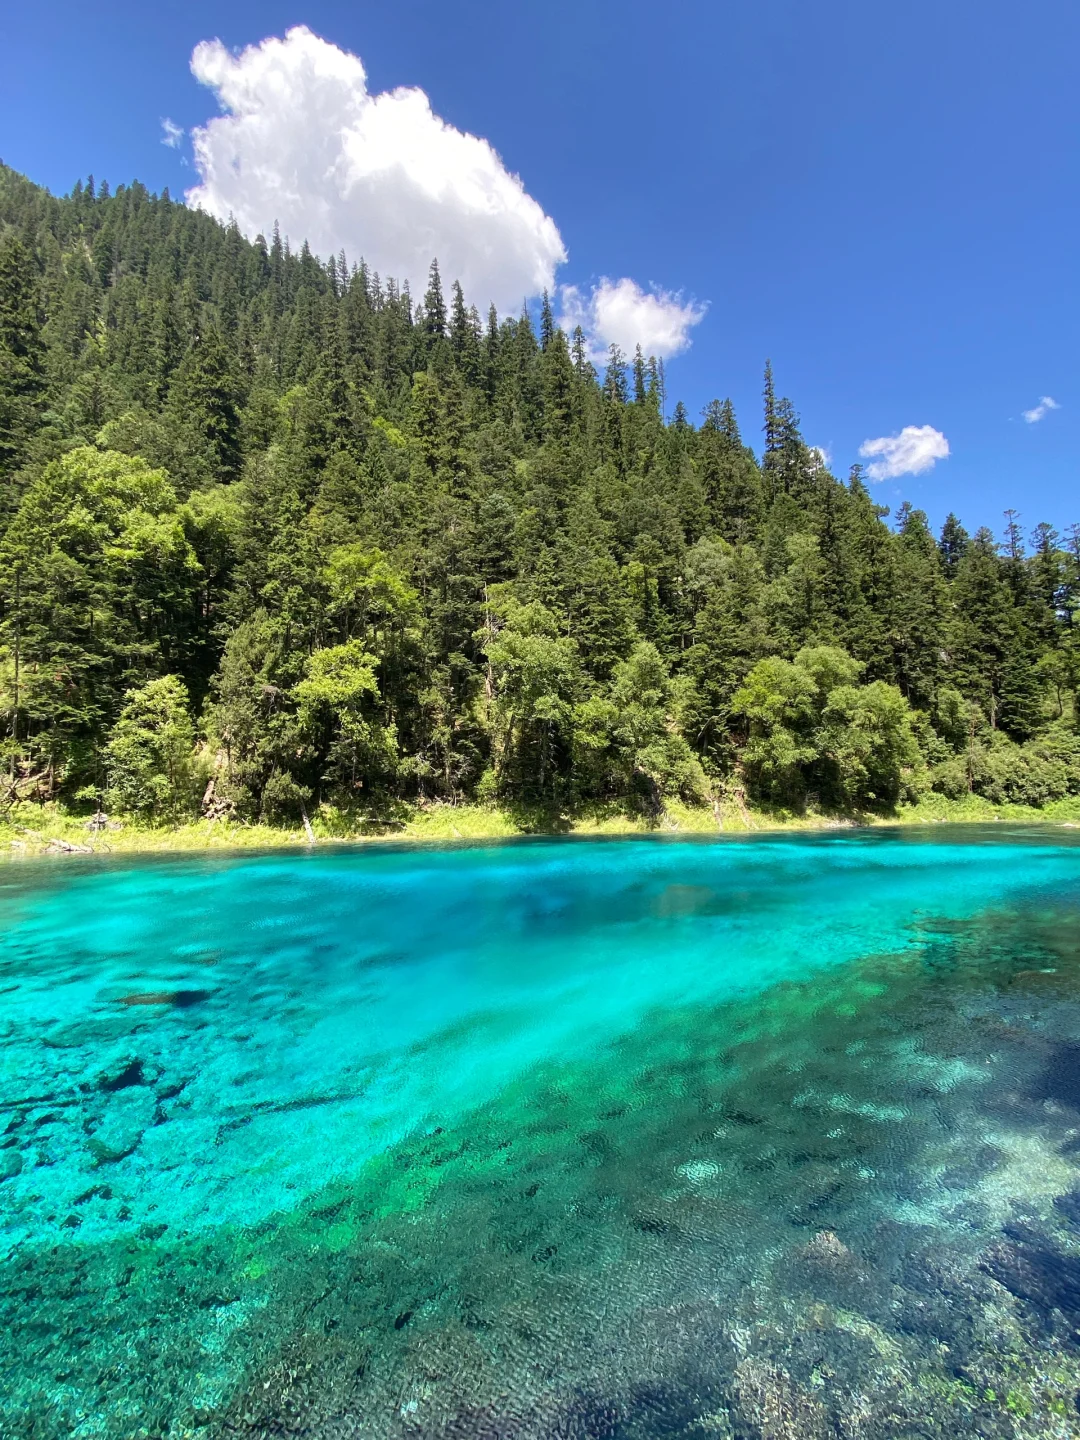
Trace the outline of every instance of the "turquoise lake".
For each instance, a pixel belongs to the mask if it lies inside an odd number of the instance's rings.
[[[48,1440],[258,1436],[630,1440],[669,1436],[755,1440],[916,1440],[916,1436],[1080,1436],[1080,831],[998,825],[706,839],[554,839],[436,848],[393,844],[264,854],[8,862],[0,871],[0,1435]]]

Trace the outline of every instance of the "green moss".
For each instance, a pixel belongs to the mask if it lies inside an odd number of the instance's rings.
[[[1005,1409],[1011,1413],[1021,1418],[1025,1418],[1032,1413],[1033,1406],[1028,1396],[1016,1389],[1011,1389],[1005,1397]]]

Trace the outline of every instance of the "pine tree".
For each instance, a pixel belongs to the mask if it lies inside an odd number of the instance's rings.
[[[634,402],[639,405],[644,405],[647,397],[646,382],[646,367],[640,344],[635,347],[634,358],[632,364],[633,386],[633,394]]]
[[[501,335],[496,307],[492,303],[489,307],[483,344],[483,360],[484,388],[489,400],[494,400],[497,388],[501,356]]]
[[[588,358],[588,353],[583,328],[579,325],[574,328],[571,352],[576,373],[581,380],[586,380],[592,368]]]
[[[846,534],[841,552],[839,581],[841,589],[853,597],[844,637],[849,652],[865,664],[867,679],[889,682],[895,680],[895,661],[890,636],[896,588],[896,552],[889,532],[882,522],[889,513],[888,507],[875,504],[861,477],[861,467],[853,467],[848,486]]]
[[[1030,543],[1035,550],[1030,562],[1029,581],[1033,627],[1043,644],[1054,645],[1061,629],[1061,617],[1066,611],[1066,589],[1063,559],[1059,546],[1060,535],[1049,523],[1041,522],[1032,534]]]
[[[192,464],[192,478],[197,480],[205,476],[231,481],[239,475],[241,456],[240,413],[237,385],[230,357],[219,334],[208,326],[197,338],[178,368],[170,386],[169,407],[179,430],[185,435]]]
[[[771,361],[766,359],[763,387],[763,409],[764,413],[763,430],[765,441],[766,465],[769,456],[780,448],[780,433],[774,384]]]
[[[625,356],[618,344],[612,343],[609,348],[609,358],[604,381],[604,394],[611,404],[620,406],[625,405],[628,399],[628,391]]]
[[[904,504],[898,514],[898,542],[895,549],[894,649],[896,683],[915,707],[928,711],[932,708],[942,673],[942,656],[947,608],[947,588],[941,573],[937,549],[924,513]]]
[[[459,282],[455,280],[452,287],[452,294],[450,328],[450,336],[451,346],[455,359],[460,365],[463,361],[470,334],[469,316],[466,308],[463,290]]]
[[[723,581],[714,591],[696,619],[693,647],[687,653],[687,672],[693,683],[687,714],[687,737],[715,774],[729,772],[736,756],[732,706],[733,698],[754,663],[773,648],[763,607],[764,575],[752,548],[737,549]]]
[[[1023,538],[1019,523],[1019,513],[1014,509],[1010,509],[1005,512],[1006,527],[1002,547],[1005,558],[1005,574],[1017,605],[1023,605],[1028,599],[1028,577],[1025,562],[1025,551]]]
[[[566,440],[569,436],[574,416],[574,370],[564,334],[558,329],[542,354],[541,365],[543,385],[544,423],[544,438],[548,441]]]
[[[762,501],[761,478],[757,467],[742,445],[731,401],[712,400],[703,411],[703,423],[698,435],[698,453],[701,478],[713,523],[718,533],[733,544],[749,541],[759,519]]]
[[[939,551],[941,566],[946,578],[951,581],[955,578],[962,560],[969,544],[969,536],[954,514],[950,512],[943,525],[939,542]]]
[[[446,308],[442,290],[441,279],[437,260],[433,260],[429,270],[428,286],[423,301],[424,323],[424,333],[431,344],[446,337],[447,330],[447,319]]]
[[[556,331],[554,318],[547,289],[545,288],[542,298],[540,332],[540,342],[541,350],[546,352],[551,344]]]
[[[952,590],[953,611],[949,644],[954,684],[979,706],[991,729],[1000,729],[1016,740],[1026,739],[1036,728],[1038,716],[1038,685],[1034,670],[1034,643],[1022,611],[1018,609],[991,532],[983,527],[965,550]]]
[[[0,481],[5,493],[4,509],[11,511],[14,497],[9,488],[15,472],[27,456],[29,444],[39,417],[39,409],[45,390],[42,301],[36,263],[30,250],[14,235],[8,235],[0,244]]]

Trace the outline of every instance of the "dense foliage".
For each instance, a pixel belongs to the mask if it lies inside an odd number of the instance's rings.
[[[0,711],[6,796],[111,801],[157,818],[194,810],[205,794],[240,816],[289,819],[319,804],[372,810],[394,798],[521,800],[563,807],[606,797],[655,812],[670,794],[705,801],[725,788],[790,805],[884,808],[925,789],[1039,803],[1080,789],[1080,531],[1037,526],[1027,548],[1011,511],[1002,545],[985,529],[970,537],[952,515],[936,541],[922,512],[903,505],[890,525],[855,468],[845,484],[832,476],[766,369],[762,458],[744,443],[730,402],[710,402],[697,425],[677,403],[668,419],[662,365],[613,350],[598,374],[581,333],[563,335],[545,298],[538,320],[479,315],[454,284],[446,297],[434,262],[423,300],[363,267],[243,236],[144,188],[79,185],[61,200],[0,167]]]

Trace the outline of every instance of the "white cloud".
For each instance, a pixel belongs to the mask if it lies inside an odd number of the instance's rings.
[[[245,234],[269,233],[275,219],[296,247],[305,237],[315,252],[325,256],[344,248],[353,261],[362,257],[381,274],[407,280],[422,293],[431,259],[438,258],[446,282],[459,278],[471,302],[517,310],[524,297],[553,286],[556,268],[567,256],[558,228],[486,140],[457,130],[434,114],[424,91],[406,87],[372,96],[361,59],[326,42],[301,25],[233,55],[217,39],[196,45],[190,65],[195,78],[214,91],[224,114],[193,130],[194,159],[202,182],[187,193],[188,202],[224,220],[232,214]]]
[[[1060,408],[1059,404],[1050,396],[1043,396],[1037,405],[1030,409],[1023,411],[1023,418],[1027,423],[1032,424],[1039,422],[1049,412]]]
[[[161,120],[161,124],[163,133],[161,143],[170,148],[178,149],[181,143],[185,133],[184,129],[166,116]]]
[[[812,462],[818,467],[827,469],[831,465],[833,457],[830,448],[823,446],[809,446]]]
[[[639,343],[644,354],[665,358],[678,354],[690,345],[690,330],[705,316],[706,306],[684,301],[681,294],[658,289],[645,291],[633,280],[625,277],[615,281],[604,277],[586,294],[575,286],[563,286],[561,291],[562,309],[561,324],[570,331],[579,324],[588,337],[596,358],[602,358],[611,344],[616,344],[629,356]]]
[[[866,474],[872,481],[880,481],[910,474],[920,474],[932,468],[936,461],[949,457],[950,449],[946,437],[931,426],[905,426],[898,435],[867,440],[860,446],[859,453],[863,458],[882,457],[867,467]]]

